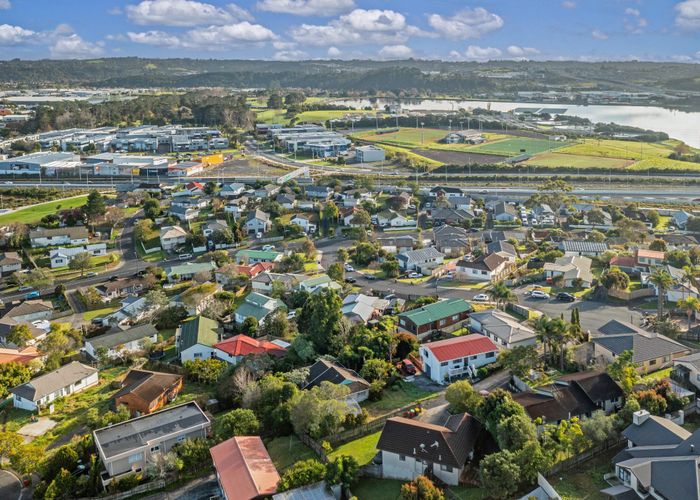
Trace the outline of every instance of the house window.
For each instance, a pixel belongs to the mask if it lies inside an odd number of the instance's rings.
[[[439,321],[439,325],[442,326],[444,326],[446,324],[446,320],[444,319],[443,319]]]
[[[650,365],[655,365],[657,362],[657,360],[655,359],[653,359],[649,361],[649,365],[652,366]]]
[[[453,317],[452,315],[452,320],[455,321],[457,321],[459,319],[459,315],[454,315]]]
[[[491,358],[495,357],[495,352],[491,351],[493,352],[490,352],[486,353],[485,357],[487,358]]]
[[[155,445],[150,448],[150,451],[153,455],[153,453],[157,453],[160,452],[160,447],[159,445]]]
[[[404,461],[406,460],[406,456],[401,454],[399,454],[399,461]]]
[[[440,470],[443,471],[450,472],[450,474],[453,470],[454,469],[450,466],[441,464],[440,466]]]
[[[671,356],[664,356],[663,361],[664,363],[669,362],[671,358],[669,357]]]
[[[137,453],[128,457],[128,463],[131,464],[141,461],[142,461],[143,458],[142,453]]]
[[[198,352],[196,353],[194,353],[193,357],[196,358],[200,358],[202,357],[202,353]]]
[[[442,362],[440,366],[447,366],[448,364],[448,362]]]
[[[182,436],[178,436],[176,441],[178,442],[176,443],[181,443],[185,441],[188,438],[184,435],[180,435]]]

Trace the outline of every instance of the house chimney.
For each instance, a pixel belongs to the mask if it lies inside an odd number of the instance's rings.
[[[643,424],[649,417],[650,415],[648,411],[644,410],[640,410],[633,413],[633,424],[638,426]]]
[[[694,452],[694,444],[691,444],[690,447],[690,451],[692,455]]]

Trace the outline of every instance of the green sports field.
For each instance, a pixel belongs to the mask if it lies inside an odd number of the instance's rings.
[[[489,154],[497,154],[509,156],[517,156],[523,154],[535,154],[540,153],[554,149],[565,147],[568,143],[564,142],[548,141],[549,140],[516,137],[518,138],[505,139],[477,146],[470,149],[470,152]]]

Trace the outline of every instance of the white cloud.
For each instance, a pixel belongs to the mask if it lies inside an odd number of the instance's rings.
[[[126,14],[129,20],[139,25],[158,25],[186,27],[204,25],[222,25],[229,24],[235,21],[243,21],[253,19],[248,12],[234,4],[229,4],[226,9],[211,4],[190,0],[143,0],[139,4],[126,6]]]
[[[341,56],[342,52],[336,47],[332,46],[328,48],[327,55],[332,58],[336,58],[340,56]]]
[[[531,55],[535,55],[541,53],[538,49],[530,47],[523,47],[514,45],[510,45],[506,50],[508,54],[514,57],[526,57]]]
[[[355,6],[354,0],[262,0],[257,3],[257,8],[264,11],[304,16],[320,16],[329,17],[344,13],[352,10]]]
[[[7,24],[2,24],[0,27],[0,46],[9,46],[20,45],[35,42],[38,34],[34,31],[25,29],[19,26],[15,26]]]
[[[474,45],[469,45],[465,51],[464,56],[468,59],[480,61],[485,61],[490,59],[494,59],[500,57],[502,53],[500,49],[492,47],[482,47]]]
[[[0,10],[6,10],[11,8],[11,4],[10,0],[0,0]]]
[[[444,36],[454,39],[464,39],[479,38],[486,34],[499,29],[503,26],[504,22],[502,18],[496,14],[492,13],[481,7],[473,9],[468,8],[460,11],[451,17],[447,17],[437,14],[429,15],[428,22],[431,27]]]
[[[279,51],[274,54],[273,59],[279,61],[295,61],[307,59],[309,58],[309,54],[303,51],[297,50],[292,50],[290,51]]]
[[[135,43],[164,47],[170,47],[172,48],[180,46],[180,41],[177,36],[161,31],[136,32],[128,32],[127,35],[129,40]]]
[[[694,61],[692,57],[687,55],[674,55],[670,57],[673,61],[678,62],[686,63],[687,62],[692,62]]]
[[[415,26],[409,25],[402,14],[391,10],[366,9],[357,9],[324,25],[303,24],[292,29],[290,34],[294,40],[305,45],[316,46],[329,46],[367,44],[397,45],[405,43],[411,36],[430,36]]]
[[[284,50],[288,50],[295,49],[298,45],[294,42],[289,42],[283,41],[279,40],[281,41],[274,41],[272,45],[276,49],[281,51]]]
[[[634,34],[638,34],[642,33],[647,26],[648,22],[643,16],[642,18],[641,12],[637,9],[629,7],[625,9],[625,17],[623,18],[623,22],[626,31]]]
[[[685,1],[678,3],[674,8],[676,12],[675,24],[680,28],[692,30],[700,29],[700,0],[685,0]]]
[[[598,29],[594,29],[591,33],[591,35],[594,39],[601,40],[606,40],[608,39],[608,35],[602,31]]]
[[[576,7],[576,2],[573,0],[563,0],[561,4],[562,7],[568,9],[572,9]]]
[[[254,24],[244,21],[244,22],[221,26],[210,26],[206,28],[192,30],[187,33],[185,45],[207,49],[214,49],[228,46],[252,43],[271,42],[277,40],[277,35],[267,28],[258,24]]]
[[[405,45],[391,45],[382,47],[378,53],[379,58],[384,59],[390,60],[405,59],[409,58],[413,56],[413,52],[411,48]]]
[[[84,40],[78,35],[74,33],[66,36],[60,36],[50,48],[51,57],[61,59],[68,58],[73,59],[97,57],[103,54],[104,50],[100,43],[92,43]]]

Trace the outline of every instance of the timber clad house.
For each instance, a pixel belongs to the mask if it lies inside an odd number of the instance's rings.
[[[437,330],[450,331],[455,330],[461,327],[463,322],[467,320],[471,311],[473,310],[471,305],[466,300],[455,298],[446,299],[409,311],[399,314],[399,329],[412,334],[416,336],[420,339]]]
[[[182,389],[183,381],[183,375],[157,372],[139,369],[131,369],[123,380],[121,389],[111,397],[116,408],[123,404],[128,407],[132,417],[153,413],[174,400]]]
[[[82,391],[98,383],[98,370],[74,361],[52,372],[40,376],[10,390],[13,395],[13,401],[14,407],[30,411],[35,411],[59,398]]]

